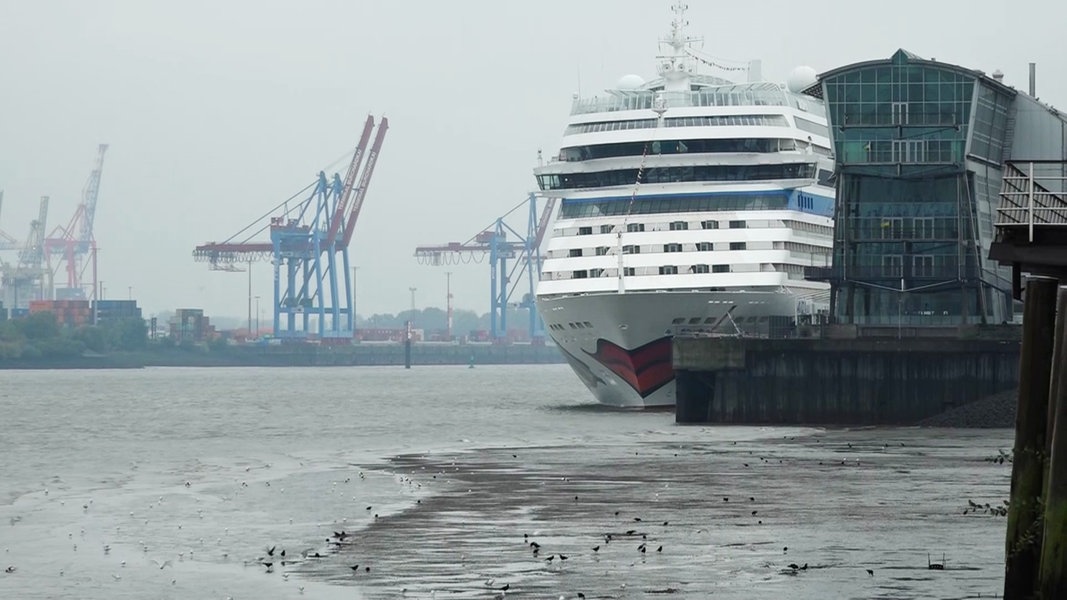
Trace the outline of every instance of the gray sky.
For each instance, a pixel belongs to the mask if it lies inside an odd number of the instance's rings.
[[[96,217],[101,276],[109,297],[125,298],[130,285],[148,314],[178,307],[202,307],[216,316],[244,316],[247,299],[246,274],[214,272],[190,258],[195,245],[224,239],[309,183],[318,171],[355,146],[366,114],[388,115],[391,126],[356,230],[351,256],[358,270],[358,312],[363,315],[407,309],[414,286],[417,306],[445,305],[445,268],[418,265],[412,255],[415,245],[466,240],[536,188],[531,172],[539,147],[549,156],[557,151],[574,91],[593,96],[628,72],[653,77],[658,38],[669,30],[669,0],[542,0],[538,2],[263,1],[259,0],[152,2],[139,0],[63,1],[0,0],[0,186],[5,192],[0,228],[23,240],[41,195],[52,196],[48,230],[71,219],[100,142],[110,143]],[[690,2],[690,34],[704,36],[704,53],[727,59],[762,59],[764,78],[782,81],[793,67],[806,63],[820,72],[856,61],[888,57],[900,46],[920,55],[987,71],[1002,69],[1007,84],[1026,90],[1028,61],[1037,62],[1039,98],[1067,109],[1067,56],[1061,31],[1067,12],[1066,2],[922,1]],[[488,265],[451,267],[456,308],[489,310]],[[269,263],[254,266],[253,285],[265,311],[272,288]],[[526,227],[521,213],[514,226]]]

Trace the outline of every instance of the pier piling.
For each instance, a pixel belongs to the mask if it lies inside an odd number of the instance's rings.
[[[1058,293],[1058,302],[1055,332],[1055,348],[1052,354],[1051,369],[1051,386],[1048,411],[1049,461],[1045,484],[1044,521],[1038,588],[1041,593],[1039,598],[1067,598],[1067,369],[1064,364],[1067,359],[1067,288],[1061,287]]]
[[[1020,379],[1010,500],[1007,522],[1006,567],[1004,595],[1007,600],[1033,598],[1042,548],[1042,497],[1047,455],[1046,422],[1048,413],[1050,380],[1056,316],[1057,279],[1031,276],[1027,281],[1024,306],[1023,339],[1020,357]]]

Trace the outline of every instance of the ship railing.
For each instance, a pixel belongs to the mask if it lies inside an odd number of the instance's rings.
[[[730,106],[782,106],[791,104],[786,95],[776,84],[756,84],[745,86],[726,86],[722,88],[685,92],[665,92],[646,90],[627,92],[618,92],[615,96],[575,99],[572,105],[571,115],[632,110],[652,110],[658,98],[662,98],[667,108],[686,107]]]

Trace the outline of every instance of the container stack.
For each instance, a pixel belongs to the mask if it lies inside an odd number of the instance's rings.
[[[216,336],[214,326],[210,325],[209,320],[203,313],[203,309],[177,309],[173,318],[170,323],[170,337],[180,343],[184,341],[197,342],[207,341]]]
[[[48,312],[53,314],[58,325],[62,327],[78,328],[92,323],[92,314],[89,300],[34,300],[29,303],[29,314]]]
[[[97,300],[93,304],[96,315],[97,322],[101,323],[133,318],[142,319],[142,310],[137,305],[135,300]]]

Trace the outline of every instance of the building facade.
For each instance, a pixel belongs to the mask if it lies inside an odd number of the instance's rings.
[[[833,265],[825,269],[809,269],[809,277],[831,282],[831,311],[836,322],[853,324],[939,326],[1000,323],[1012,320],[1011,272],[987,257],[994,237],[993,221],[1005,159],[1067,159],[1067,120],[1054,109],[1002,83],[1001,76],[925,59],[900,49],[889,58],[852,64],[824,73],[805,93],[825,99],[837,169]]]

